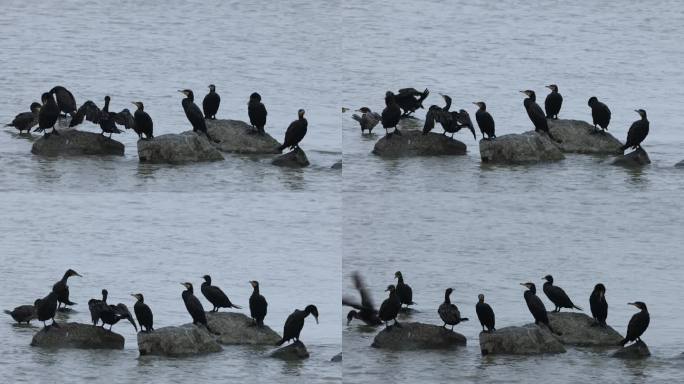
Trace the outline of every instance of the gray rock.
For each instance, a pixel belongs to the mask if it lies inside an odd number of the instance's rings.
[[[440,326],[420,323],[416,322],[401,322],[400,327],[394,326],[381,330],[375,337],[371,347],[386,349],[399,350],[434,349],[443,349],[466,345],[466,338],[462,335]]]
[[[333,362],[342,362],[343,360],[342,354],[341,352],[336,355],[332,357],[330,361]]]
[[[50,133],[37,139],[33,144],[31,152],[36,155],[52,157],[57,156],[86,156],[109,155],[124,156],[124,145],[121,143],[106,136],[96,133],[71,129],[59,131],[59,135]]]
[[[680,168],[684,168],[684,160],[681,161],[675,164],[675,167]]]
[[[493,333],[481,332],[479,336],[480,346],[482,355],[504,354],[509,355],[528,355],[550,353],[564,353],[566,350],[563,345],[548,329],[537,326],[533,324],[529,324],[521,327],[514,326],[498,329]]]
[[[259,327],[254,326],[251,318],[243,314],[234,312],[207,312],[207,317],[209,328],[221,334],[216,337],[218,342],[225,345],[240,345],[244,344],[257,345],[272,345],[279,341],[280,337],[277,333],[267,326]]]
[[[341,160],[337,162],[331,166],[331,169],[336,169],[334,170],[342,169],[342,160]]]
[[[617,346],[622,339],[622,336],[610,326],[603,327],[596,325],[594,319],[587,315],[582,313],[572,312],[549,312],[548,315],[551,327],[556,331],[562,333],[558,338],[563,344],[579,346]]]
[[[651,161],[646,151],[641,148],[639,148],[625,155],[618,156],[613,160],[612,164],[627,167],[638,167],[650,164]]]
[[[565,156],[559,148],[547,135],[538,133],[534,131],[530,131],[520,134],[510,134],[499,136],[492,140],[480,140],[479,145],[482,163],[511,164],[515,164],[547,162],[563,160]]]
[[[638,341],[628,346],[619,349],[612,354],[612,357],[618,358],[629,359],[639,359],[647,357],[651,355],[650,351],[646,344],[642,341]]]
[[[401,136],[394,134],[384,136],[376,143],[372,152],[376,155],[390,158],[416,156],[464,155],[466,154],[467,149],[465,144],[457,140],[441,134],[431,132],[424,136],[420,130],[402,130]]]
[[[307,157],[305,153],[301,148],[297,150],[291,151],[275,158],[272,162],[273,165],[286,167],[299,168],[306,167],[310,165]]]
[[[207,331],[204,327],[191,324],[185,324],[181,326],[172,326],[156,329],[152,332],[139,332],[137,336],[138,348],[141,355],[155,355],[175,357],[218,352],[222,350],[221,346],[216,340],[214,336]]]
[[[220,151],[212,145],[205,135],[196,133],[192,131],[187,131],[180,134],[167,134],[156,136],[150,140],[139,140],[137,144],[139,161],[146,163],[158,163],[179,164],[193,162],[204,162],[225,160]]]
[[[98,326],[94,326],[89,324],[73,323],[58,323],[59,327],[51,326],[42,329],[33,336],[31,346],[47,347],[52,348],[71,348],[94,349],[123,349],[125,340],[123,336]]]
[[[305,345],[301,341],[297,341],[271,352],[270,357],[286,360],[300,360],[308,358],[310,356],[308,351]]]
[[[250,125],[245,122],[236,120],[225,120],[218,119],[214,120],[206,120],[207,130],[212,138],[219,141],[219,143],[211,143],[217,148],[225,152],[248,154],[275,154],[280,153],[277,148],[281,144],[266,132],[264,135],[255,134],[255,130]]]
[[[623,144],[611,134],[607,132],[598,131],[590,124],[586,122],[577,120],[562,120],[547,120],[551,134],[556,138],[561,140],[561,143],[556,143],[563,152],[586,154],[598,154],[617,155],[622,154],[621,146]]]

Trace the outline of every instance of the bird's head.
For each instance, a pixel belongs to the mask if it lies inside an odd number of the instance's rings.
[[[319,314],[316,306],[314,305],[307,305],[306,309],[305,307],[305,312],[313,315],[315,319],[317,324],[319,323],[318,316],[319,318]]]
[[[356,111],[356,112],[367,113],[371,112],[371,110],[367,107],[362,107],[357,110]]]
[[[210,84],[208,87],[210,91],[211,92],[215,92],[215,88],[216,88],[214,84]]]
[[[519,91],[529,97],[533,97],[535,96],[535,92],[531,90],[526,90],[522,91]]]
[[[43,104],[43,105],[47,103],[49,99],[50,97],[51,99],[51,94],[49,93],[43,93],[41,96],[41,100]]]
[[[605,286],[601,283],[599,283],[595,285],[594,290],[596,293],[597,291],[602,298],[605,294],[606,290]]]
[[[347,325],[349,325],[351,321],[355,318],[358,318],[358,312],[354,310],[350,310],[348,314],[347,315]]]
[[[210,284],[211,282],[211,277],[209,275],[205,275],[202,277],[204,280],[204,281]]]
[[[483,303],[485,298],[484,294],[478,294],[478,302]]]
[[[597,103],[598,101],[597,97],[593,96],[588,99],[588,104],[590,107]]]
[[[110,102],[111,98],[109,95],[106,95],[104,98],[105,102]]]
[[[144,110],[144,107],[143,102],[139,101],[133,101],[132,104],[136,106],[138,110]]]
[[[388,285],[388,286],[385,291],[391,293],[395,291],[396,289],[394,285]]]
[[[65,274],[68,277],[74,276],[83,277],[79,273],[72,269],[68,269]]]
[[[445,294],[448,295],[449,295],[453,292],[453,288],[449,287],[451,288],[447,288],[445,291]]]
[[[140,293],[135,293],[130,295],[135,298],[137,299],[135,300],[142,301],[140,302],[144,301],[144,298],[142,294]]]
[[[305,114],[305,110],[303,109],[299,109],[298,111],[298,115],[299,119],[303,119]]]
[[[189,282],[185,282],[183,283],[179,283],[182,285],[187,289],[190,290],[194,289],[193,288],[192,284]]]
[[[529,289],[531,289],[535,288],[535,284],[531,282],[527,282],[525,283],[520,283],[520,285],[524,286]]]
[[[261,97],[259,93],[255,92],[250,95],[250,100],[253,100],[259,102],[261,101]]]
[[[257,281],[249,281],[250,285],[254,288],[259,288],[259,282]]]
[[[558,86],[555,84],[551,84],[544,87],[548,88],[554,92],[558,92]]]
[[[30,106],[30,110],[35,113],[36,113],[40,110],[41,106],[41,104],[36,102],[33,102]]]
[[[473,104],[478,106],[478,108],[482,110],[486,110],[486,106],[485,102],[481,101],[477,101],[479,102],[473,102]]]
[[[186,89],[182,90],[178,90],[178,92],[182,93],[187,97],[194,97],[193,91],[189,89]]]
[[[628,303],[628,305],[632,305],[641,310],[646,310],[646,305],[645,303],[640,301],[638,301],[634,302]]]
[[[634,111],[637,112],[642,118],[646,118],[647,115],[645,110],[643,109],[638,109]]]
[[[403,278],[402,273],[400,271],[396,271],[398,272],[395,272],[394,277],[396,279]]]
[[[547,275],[542,278],[544,280],[545,280],[550,283],[553,283],[553,277],[551,275]]]

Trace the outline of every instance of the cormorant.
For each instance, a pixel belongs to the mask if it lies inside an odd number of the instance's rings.
[[[561,334],[554,331],[551,327],[549,323],[548,315],[545,307],[542,301],[536,294],[536,287],[534,283],[529,282],[520,284],[528,288],[524,294],[524,298],[530,312],[533,316],[535,320],[535,324],[539,325],[540,323],[545,325],[552,333]]]
[[[387,129],[394,128],[393,134],[394,133],[401,135],[401,133],[397,127],[402,115],[401,110],[398,104],[397,104],[395,95],[391,91],[387,91],[385,97],[385,102],[386,106],[383,110],[381,116],[382,127],[386,130],[386,134],[388,138],[391,137],[387,132]]]
[[[192,283],[186,282],[181,284],[187,289],[182,292],[182,298],[185,304],[186,308],[188,312],[191,316],[195,325],[199,324],[203,325],[208,328],[206,314],[202,305],[198,298],[194,294]]]
[[[136,133],[138,135],[139,139],[143,139],[143,134],[145,135],[145,139],[148,140],[153,138],[153,122],[151,118],[148,113],[144,111],[144,106],[143,102],[139,101],[137,102],[132,102],[137,108],[133,116],[133,124],[132,128]]]
[[[520,91],[520,92],[528,96],[524,101],[524,106],[528,115],[528,116],[535,127],[535,132],[543,132],[547,134],[552,140],[559,142],[559,140],[556,140],[551,134],[549,130],[548,123],[545,115],[540,106],[536,102],[536,95],[534,91],[530,90]]]
[[[640,311],[632,316],[628,324],[627,332],[626,337],[619,343],[623,346],[627,343],[633,341],[641,342],[640,336],[645,332],[649,324],[650,320],[650,316],[645,303],[639,301],[627,304],[637,307]]]
[[[60,111],[63,112],[63,116],[66,117],[68,113],[72,118],[75,114],[77,109],[77,105],[75,99],[73,95],[69,90],[62,86],[54,86],[49,92],[54,94],[56,98],[56,102],[58,106]]]
[[[476,312],[484,333],[486,326],[487,330],[485,331],[490,332],[495,331],[495,315],[490,305],[484,302],[484,295],[479,293],[478,298],[478,302],[476,305]]]
[[[26,324],[29,324],[31,319],[32,320],[37,317],[36,308],[36,304],[39,300],[35,300],[34,305],[22,305],[15,308],[11,311],[5,309],[4,312],[12,317],[17,323],[21,324],[22,322],[26,322]]]
[[[396,96],[396,101],[399,107],[403,110],[403,114],[401,114],[401,117],[407,117],[418,109],[423,107],[422,102],[427,98],[429,94],[429,90],[427,88],[422,92],[417,91],[415,88],[404,88],[399,90]]]
[[[72,269],[68,269],[64,274],[61,280],[57,282],[53,285],[53,292],[55,292],[59,303],[58,308],[63,304],[64,304],[65,309],[67,305],[75,305],[78,303],[71,302],[69,299],[69,288],[67,284],[68,277],[74,276],[83,277],[78,273]]]
[[[261,97],[259,93],[255,92],[250,95],[248,106],[248,115],[250,120],[250,124],[256,129],[257,133],[262,135],[266,132],[264,128],[267,120],[267,111],[265,105],[261,101]]]
[[[304,117],[305,111],[304,109],[298,109],[298,120],[293,121],[288,127],[286,131],[284,142],[281,146],[278,147],[278,151],[282,152],[285,148],[289,148],[297,151],[300,149],[299,144],[306,134],[307,130],[308,122]]]
[[[209,88],[209,92],[203,100],[203,110],[205,119],[209,119],[216,120],[216,114],[219,108],[220,102],[221,100],[219,95],[215,91],[215,85],[210,83]]]
[[[39,112],[41,108],[41,103],[33,102],[30,106],[30,112],[24,112],[17,114],[11,123],[5,124],[8,126],[14,127],[19,131],[20,135],[24,129],[29,133],[31,129],[38,123]]]
[[[52,319],[52,326],[60,327],[55,321],[54,318],[57,310],[58,302],[58,296],[53,287],[53,289],[48,295],[41,299],[37,299],[34,304],[36,311],[37,319],[43,322],[45,328],[48,329],[48,326],[44,323],[48,320]]]
[[[205,119],[202,112],[199,108],[194,102],[194,94],[192,90],[186,89],[184,90],[180,90],[177,92],[183,93],[186,97],[182,101],[182,106],[187,118],[193,127],[193,132],[200,132],[206,135],[209,140],[214,141],[208,134]]]
[[[108,306],[107,302],[108,292],[106,289],[102,289],[101,294],[102,292],[102,299],[91,299],[88,301],[88,305],[91,316],[91,321],[95,327],[100,320],[100,314],[104,311],[108,310]]]
[[[487,112],[485,102],[479,101],[481,102],[474,102],[472,103],[478,106],[478,110],[476,113],[476,120],[480,129],[483,139],[485,139],[485,133],[487,136],[486,140],[490,140],[496,138],[495,131],[495,123],[493,118],[489,112]]]
[[[389,297],[383,301],[378,312],[378,316],[385,324],[386,328],[388,328],[387,322],[394,320],[394,325],[400,326],[396,318],[402,305],[400,300],[397,294],[396,289],[394,285],[389,285],[385,291],[389,293]]]
[[[318,318],[319,314],[316,305],[307,305],[303,311],[297,309],[287,317],[284,327],[282,339],[276,343],[277,347],[288,341],[293,339],[297,342],[299,342],[300,333],[303,328],[305,318],[312,313],[318,325]]]
[[[594,289],[589,298],[591,312],[593,317],[597,324],[605,327],[608,311],[608,305],[605,297],[606,287],[600,283],[595,285]]]
[[[153,314],[149,306],[144,303],[144,297],[140,292],[135,294],[130,294],[137,300],[134,306],[134,312],[137,320],[140,327],[141,332],[149,332],[154,331],[153,324]]]
[[[361,115],[355,114],[351,117],[359,123],[361,128],[361,133],[364,134],[364,130],[368,130],[368,134],[372,134],[372,129],[382,120],[382,116],[379,114],[370,110],[370,108],[366,107],[362,107],[355,112],[361,112]]]
[[[56,124],[59,117],[59,109],[55,101],[52,93],[43,93],[41,97],[42,105],[39,111],[38,118],[38,126],[33,132],[44,132],[45,137],[50,133],[45,132],[46,129],[52,128],[52,133],[59,135],[59,133],[54,126]]]
[[[633,149],[641,148],[641,144],[647,136],[649,132],[649,120],[648,122],[646,111],[642,109],[635,110],[641,117],[641,119],[633,122],[628,132],[626,143],[621,148],[622,152],[623,151],[631,147]]]
[[[348,297],[343,297],[342,302],[343,305],[351,307],[355,309],[349,311],[347,315],[347,326],[355,318],[361,320],[366,324],[372,326],[377,326],[383,324],[382,320],[378,316],[378,312],[375,308],[372,298],[365,285],[362,278],[359,273],[355,271],[352,275],[352,279],[355,287],[361,298],[360,303],[352,298]]]
[[[404,283],[402,272],[398,271],[395,274],[395,279],[399,279],[396,286],[396,291],[402,305],[406,303],[407,307],[415,304],[412,299],[412,289],[409,285]]]
[[[109,324],[110,326],[109,330],[111,331],[113,325],[117,323],[122,319],[127,319],[134,327],[137,333],[138,329],[131,314],[126,305],[122,303],[118,303],[117,305],[108,305],[101,311],[99,315],[104,327],[105,324]]]
[[[208,275],[204,275],[203,278],[205,280],[201,285],[201,292],[205,297],[213,306],[211,312],[218,312],[219,308],[230,308],[241,309],[241,307],[236,305],[232,304],[230,300],[224,292],[217,286],[213,286],[211,283],[211,277]]]
[[[468,318],[463,318],[460,316],[460,312],[455,304],[452,304],[450,300],[450,295],[453,291],[453,288],[447,288],[445,292],[445,297],[444,302],[440,305],[438,309],[438,313],[440,317],[444,322],[443,328],[444,326],[446,329],[446,325],[451,325],[451,329],[453,332],[453,327],[463,321],[468,321]]]
[[[69,126],[73,127],[82,123],[84,119],[99,125],[102,131],[101,134],[109,133],[109,138],[114,133],[118,134],[124,132],[117,128],[117,124],[123,126],[127,129],[133,128],[135,124],[134,118],[128,109],[124,109],[118,113],[109,111],[109,105],[111,100],[110,96],[105,96],[102,110],[91,100],[86,101],[77,111]]]
[[[558,114],[560,111],[562,105],[563,99],[562,95],[558,92],[558,88],[556,84],[552,84],[547,86],[551,91],[547,96],[545,100],[545,106],[546,118],[558,120]]]
[[[581,311],[582,309],[574,304],[562,288],[553,285],[553,278],[551,275],[547,275],[542,279],[547,281],[543,285],[543,290],[548,298],[555,306],[554,312],[560,312],[561,308],[565,308],[576,309]]]
[[[594,127],[598,131],[597,125],[601,127],[604,131],[608,131],[608,127],[611,117],[611,112],[607,105],[601,102],[594,96],[588,99],[588,104],[592,111],[592,116]]]
[[[264,325],[263,321],[267,313],[267,308],[268,304],[264,296],[260,294],[259,285],[259,281],[250,281],[250,283],[253,288],[252,294],[249,299],[250,315],[253,320],[256,326],[262,326]]]

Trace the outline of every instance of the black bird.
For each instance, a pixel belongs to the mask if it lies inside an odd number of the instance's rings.
[[[412,289],[409,285],[404,283],[402,272],[398,271],[395,274],[395,279],[399,279],[396,286],[396,291],[402,305],[406,304],[407,306],[417,304],[412,301]]]
[[[144,297],[140,292],[135,294],[130,294],[137,300],[134,306],[134,312],[137,320],[140,327],[141,332],[149,332],[154,331],[153,324],[153,314],[149,306],[144,303]]]
[[[137,333],[138,328],[132,316],[126,305],[122,303],[118,303],[117,305],[109,305],[101,311],[99,315],[100,319],[103,323],[103,328],[105,324],[111,325],[109,329],[111,331],[112,327],[122,319],[127,319],[134,327]]]
[[[607,105],[601,102],[594,96],[588,99],[588,104],[592,111],[592,116],[594,127],[598,131],[597,125],[601,127],[604,131],[608,131],[608,127],[611,117],[611,112]]]
[[[205,119],[209,119],[216,120],[216,114],[219,108],[220,102],[221,100],[219,95],[215,91],[215,85],[212,84],[208,86],[210,91],[203,100],[203,110]]]
[[[100,320],[100,316],[102,312],[108,310],[108,306],[107,302],[108,292],[106,289],[102,289],[101,294],[102,292],[102,299],[91,299],[88,301],[88,305],[91,316],[92,323],[96,326]]]
[[[385,324],[386,328],[388,328],[388,322],[394,319],[394,325],[400,326],[396,318],[401,308],[401,302],[397,294],[396,289],[394,285],[389,285],[386,290],[386,292],[389,292],[389,297],[383,301],[378,312],[378,316]]]
[[[297,151],[300,149],[299,144],[306,134],[307,133],[308,121],[304,118],[305,110],[300,108],[298,111],[298,120],[293,121],[288,127],[286,131],[284,142],[281,146],[278,147],[278,151],[283,151],[286,147]]]
[[[102,131],[101,134],[109,133],[109,138],[114,133],[118,134],[123,132],[117,126],[117,124],[123,126],[127,129],[133,128],[135,124],[134,118],[128,109],[124,109],[118,113],[108,111],[111,99],[109,95],[104,97],[104,107],[100,110],[94,102],[90,100],[87,101],[78,109],[69,126],[73,127],[82,123],[84,119],[99,125]]]
[[[51,93],[43,93],[41,97],[42,105],[39,111],[38,118],[38,126],[33,132],[44,132],[45,137],[50,134],[44,131],[52,127],[52,133],[59,135],[59,133],[54,126],[56,124],[59,117],[59,108],[54,99],[54,95]]]
[[[205,280],[201,285],[201,292],[205,297],[213,306],[212,312],[218,312],[219,308],[230,308],[241,309],[241,307],[233,304],[224,292],[217,286],[213,286],[211,283],[211,277],[208,275],[204,275],[203,278]]]
[[[361,303],[349,297],[343,297],[342,302],[343,305],[354,308],[347,313],[347,325],[349,325],[352,320],[356,318],[371,326],[377,326],[383,324],[382,320],[378,316],[378,312],[375,308],[372,298],[360,274],[356,271],[352,274],[352,278],[355,287],[361,298]]]
[[[451,325],[451,329],[453,332],[453,327],[463,321],[468,321],[468,318],[462,318],[458,309],[456,305],[451,303],[450,299],[450,295],[453,291],[453,288],[447,288],[445,292],[445,297],[444,301],[438,308],[438,313],[440,317],[444,322],[443,328],[444,326],[446,329],[446,325]]]
[[[285,322],[282,339],[275,344],[279,346],[286,342],[294,339],[296,343],[299,342],[299,337],[304,325],[305,318],[312,313],[318,325],[318,318],[319,314],[316,305],[307,305],[304,310],[300,310],[296,309],[293,313],[289,315]]]
[[[191,316],[195,325],[199,324],[203,325],[208,328],[206,314],[202,305],[198,298],[194,294],[192,283],[186,282],[181,284],[187,289],[182,292],[182,298],[185,304],[186,308],[188,312]]]
[[[58,309],[63,304],[64,304],[65,309],[67,305],[76,305],[76,303],[69,301],[69,288],[67,284],[68,277],[74,276],[83,277],[72,269],[68,269],[64,274],[61,280],[57,282],[53,285],[53,292],[55,292],[57,296],[58,303]]]
[[[629,342],[636,341],[641,343],[641,337],[648,327],[650,320],[650,316],[645,303],[639,301],[627,304],[637,307],[640,311],[632,316],[628,324],[627,332],[626,337],[619,343],[623,346]]]
[[[183,90],[179,90],[178,92],[183,93],[186,97],[182,101],[182,106],[187,118],[193,127],[193,131],[202,133],[206,135],[209,140],[214,141],[209,135],[207,131],[206,121],[202,112],[199,108],[194,102],[194,94],[192,90],[187,89]]]
[[[533,316],[535,320],[535,325],[544,324],[552,333],[561,334],[554,331],[551,327],[549,323],[548,315],[545,307],[542,301],[536,294],[536,288],[535,284],[529,282],[520,284],[528,288],[524,294],[524,298],[530,312]]]
[[[396,101],[398,105],[403,111],[402,117],[407,117],[418,109],[423,107],[422,102],[427,98],[429,94],[429,90],[427,88],[422,92],[417,91],[415,88],[404,88],[399,90],[396,96]]]
[[[487,136],[486,140],[490,140],[496,138],[495,131],[495,123],[493,118],[489,112],[487,112],[485,102],[479,101],[481,102],[473,102],[473,104],[477,105],[479,109],[476,113],[476,120],[482,135],[482,138],[485,139],[485,133]]]
[[[484,295],[479,293],[478,298],[478,302],[476,305],[476,312],[484,333],[486,326],[487,332],[491,332],[495,331],[495,315],[490,305],[484,302]]]
[[[258,281],[250,281],[250,283],[253,288],[253,292],[249,299],[250,315],[253,320],[256,326],[262,326],[264,325],[263,321],[267,313],[267,308],[268,304],[264,296],[260,294],[259,283]]]
[[[386,106],[383,110],[381,116],[382,127],[386,130],[386,136],[390,137],[388,133],[387,134],[387,129],[394,128],[393,134],[394,133],[401,135],[401,132],[398,130],[397,126],[402,116],[401,109],[397,103],[395,95],[391,91],[387,91],[385,97],[385,102]]]
[[[382,116],[375,112],[371,111],[371,109],[367,107],[362,107],[355,112],[361,112],[361,115],[355,114],[352,115],[352,118],[358,122],[359,122],[361,128],[361,132],[363,135],[365,130],[368,130],[368,134],[372,134],[372,129],[382,120]]]
[[[29,133],[34,126],[38,124],[39,118],[39,112],[42,104],[35,102],[30,105],[30,112],[24,112],[17,114],[11,123],[6,124],[6,126],[14,127],[19,130],[20,135],[25,129]]]
[[[30,320],[36,319],[37,315],[36,310],[36,304],[39,300],[35,300],[34,305],[23,305],[16,307],[11,311],[5,309],[4,312],[12,317],[17,323],[21,324],[22,322],[26,322],[26,324],[30,324]]]
[[[77,105],[75,99],[73,95],[69,90],[62,86],[54,86],[50,91],[50,93],[54,94],[56,98],[56,102],[60,111],[63,112],[64,118],[68,113],[73,117],[77,111]]]
[[[631,147],[633,149],[641,149],[641,144],[647,136],[649,132],[649,120],[648,122],[646,111],[642,109],[635,110],[641,117],[641,119],[633,122],[628,132],[626,144],[621,147],[622,152],[623,151]]]
[[[51,326],[59,327],[59,325],[55,322],[54,318],[57,310],[58,302],[57,293],[53,290],[48,295],[41,299],[37,299],[34,304],[36,311],[37,319],[43,322],[45,328],[48,329],[48,326],[44,323],[48,320],[52,320]]]
[[[266,132],[264,128],[267,120],[267,111],[265,105],[261,101],[261,97],[259,93],[255,92],[250,95],[250,98],[248,104],[248,115],[250,120],[250,124],[256,129],[257,133],[262,135]]]
[[[595,285],[593,292],[591,294],[589,299],[592,316],[598,325],[605,327],[608,311],[608,305],[605,297],[606,287],[600,283]]]
[[[530,90],[520,91],[520,92],[528,96],[524,101],[524,106],[528,115],[528,116],[535,127],[535,132],[541,132],[545,133],[553,140],[559,142],[559,140],[556,140],[551,134],[549,130],[548,123],[545,115],[540,106],[536,102],[536,95],[534,91]]]
[[[133,116],[133,124],[131,128],[135,131],[139,138],[139,139],[143,139],[143,134],[145,135],[145,139],[148,140],[153,138],[153,122],[151,118],[148,113],[144,111],[144,106],[143,102],[139,101],[137,102],[132,102],[137,108]]]
[[[562,288],[553,285],[553,278],[551,275],[547,275],[542,279],[547,281],[543,285],[543,290],[548,298],[555,306],[554,312],[560,312],[561,308],[566,308],[582,310],[583,309],[573,304],[571,300]]]
[[[546,118],[553,119],[558,119],[558,115],[560,111],[562,105],[563,99],[562,95],[558,92],[558,88],[556,84],[552,84],[547,86],[551,91],[547,96],[545,100],[545,106]]]

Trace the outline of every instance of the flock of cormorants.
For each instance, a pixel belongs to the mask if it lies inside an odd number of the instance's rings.
[[[397,285],[389,285],[385,291],[390,293],[388,298],[383,301],[379,309],[376,309],[370,294],[358,272],[352,274],[355,289],[359,292],[361,298],[360,302],[350,297],[343,297],[342,304],[354,308],[347,313],[347,324],[350,324],[353,319],[357,319],[370,326],[384,325],[387,330],[394,326],[401,327],[397,320],[398,315],[404,306],[414,305],[412,288],[404,282],[403,275],[398,270],[395,274]],[[545,327],[553,333],[560,335],[560,332],[553,330],[549,324],[548,313],[543,301],[537,296],[535,283],[530,282],[520,284],[526,288],[523,297],[536,325]],[[640,310],[629,321],[626,335],[620,344],[624,346],[627,342],[638,341],[649,325],[650,318],[646,303],[639,301],[629,303]],[[555,285],[551,274],[544,277],[543,291],[547,297],[555,306],[553,312],[558,312],[563,308],[582,310],[579,306],[575,305],[563,289]],[[606,327],[606,321],[608,313],[608,304],[605,297],[606,289],[604,285],[599,282],[594,288],[589,298],[591,312],[596,326]],[[457,306],[451,302],[450,297],[454,288],[447,288],[444,295],[444,300],[436,310],[443,323],[444,328],[449,324],[452,328],[456,325],[469,319],[462,316]],[[483,332],[495,332],[495,315],[491,306],[484,301],[484,294],[479,294],[475,308],[478,319],[482,327]],[[388,325],[389,321],[394,321],[392,326]]]
[[[109,138],[113,134],[118,134],[124,132],[118,128],[133,129],[140,139],[147,140],[153,139],[153,121],[149,114],[144,110],[144,105],[142,101],[131,102],[137,107],[133,115],[127,108],[117,112],[109,111],[111,99],[108,95],[104,97],[104,105],[101,110],[92,100],[85,101],[79,108],[72,93],[63,86],[56,86],[49,91],[41,95],[42,104],[35,102],[31,104],[29,112],[19,113],[7,126],[15,127],[20,134],[24,131],[28,132],[37,125],[35,132],[44,132],[45,138],[51,134],[60,135],[55,126],[60,116],[65,117],[69,114],[72,118],[69,127],[79,126],[85,119],[97,125],[102,129],[102,134],[109,133]],[[202,110],[195,104],[193,91],[189,89],[178,90],[186,96],[182,101],[182,107],[188,120],[193,127],[193,131],[206,136],[209,140],[214,141],[207,131],[206,119],[215,120],[221,101],[220,96],[216,91],[215,85],[211,84],[209,88],[209,93],[203,98]],[[284,142],[279,148],[279,152],[287,148],[299,150],[299,144],[307,133],[308,122],[304,117],[305,109],[298,109],[298,119],[291,122],[286,131]],[[250,95],[248,105],[248,115],[255,134],[264,135],[267,116],[266,106],[261,102],[261,95],[255,92]]]
[[[67,283],[71,276],[82,276],[73,269],[68,269],[60,280],[54,284],[50,293],[45,297],[35,300],[33,305],[22,305],[15,308],[11,311],[5,310],[16,322],[29,324],[31,320],[36,319],[42,322],[46,332],[52,327],[59,328],[59,324],[54,319],[58,310],[66,310],[67,306],[72,306],[78,304],[71,301],[69,287]],[[138,331],[135,321],[127,306],[123,303],[113,304],[108,303],[108,290],[102,289],[102,299],[91,299],[87,302],[93,326],[97,326],[101,322],[101,326],[109,325],[109,330],[122,319],[128,320],[134,327]],[[309,315],[313,315],[317,324],[319,315],[316,305],[307,305],[304,310],[295,309],[286,319],[282,338],[276,345],[281,345],[290,340],[299,341],[299,336],[304,324],[304,319]],[[184,304],[195,325],[205,327],[210,333],[219,334],[209,329],[205,310],[200,300],[195,296],[192,282],[181,283],[185,288],[181,295]],[[221,308],[230,308],[239,309],[218,286],[212,285],[212,278],[208,275],[204,275],[204,281],[201,285],[201,293],[212,306],[211,312],[217,312]],[[249,310],[254,326],[263,327],[267,311],[268,304],[264,296],[260,293],[258,281],[250,281],[253,291],[249,299]],[[150,307],[146,304],[142,293],[131,294],[136,300],[133,309],[141,332],[154,332],[153,312]],[[45,322],[52,320],[50,326]]]
[[[414,88],[402,88],[396,94],[388,90],[385,95],[385,107],[380,115],[367,107],[359,108],[352,117],[360,124],[362,135],[366,130],[370,134],[375,126],[381,123],[386,132],[387,138],[394,134],[401,135],[397,127],[401,119],[411,117],[416,110],[423,108],[423,102],[430,93],[428,89],[420,92]],[[547,86],[551,91],[547,96],[544,103],[544,110],[536,101],[536,93],[532,90],[519,91],[527,96],[522,103],[525,110],[536,131],[548,135],[553,141],[560,142],[549,132],[548,119],[557,120],[564,100],[555,83]],[[445,106],[431,105],[427,110],[422,134],[427,134],[435,127],[435,123],[439,123],[443,129],[443,134],[451,133],[451,137],[463,128],[469,129],[477,140],[474,126],[467,111],[463,109],[456,111],[450,111],[452,100],[448,95],[440,94],[445,102]],[[639,148],[649,132],[649,123],[645,109],[637,109],[640,118],[630,126],[625,144],[622,150]],[[593,124],[597,132],[607,132],[611,117],[610,108],[593,96],[588,99],[588,105],[591,109]],[[484,140],[496,139],[494,119],[488,111],[485,101],[472,102],[479,108],[476,112],[476,121]],[[392,132],[387,131],[394,128]]]

